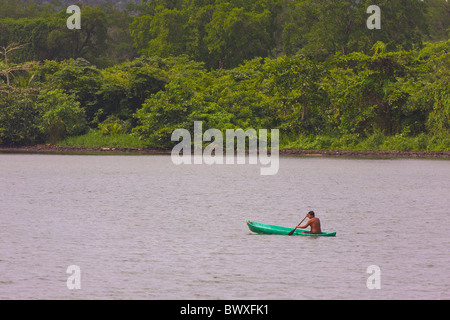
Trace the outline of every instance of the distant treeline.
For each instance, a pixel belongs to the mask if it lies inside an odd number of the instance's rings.
[[[82,5],[82,29],[76,31],[67,29],[65,21],[68,17],[64,5],[75,4],[71,1],[48,1],[0,0],[0,45],[4,46],[13,42],[30,44],[27,50],[16,52],[13,56],[16,62],[85,58],[100,68],[134,58],[141,54],[161,57],[185,55],[198,62],[204,62],[207,68],[222,68],[229,69],[256,57],[276,57],[282,55],[290,56],[300,53],[311,59],[322,61],[338,52],[345,54],[356,52],[370,53],[372,46],[378,41],[384,42],[389,50],[410,50],[426,41],[447,40],[450,31],[450,4],[442,0],[421,1],[417,0],[392,1],[388,0],[235,0],[171,0],[133,1],[116,1],[112,2],[88,0],[82,2],[97,5],[93,7]],[[367,30],[366,23],[368,18],[367,7],[377,4],[381,10],[382,29],[378,30]]]
[[[373,141],[374,148],[391,141],[390,148],[443,150],[450,147],[450,81],[449,3],[439,0],[369,1],[313,0],[298,1],[278,0],[185,0],[132,2],[118,7],[108,3],[93,7],[82,5],[82,29],[70,31],[66,26],[67,14],[58,1],[34,2],[0,0],[0,144],[32,144],[46,142],[56,143],[69,136],[82,135],[93,129],[108,135],[128,134],[137,137],[147,145],[155,147],[171,147],[170,134],[177,128],[191,129],[195,120],[203,120],[203,129],[254,128],[280,128],[282,143],[287,146],[315,148],[355,147],[363,141]],[[366,27],[367,7],[375,4],[381,8],[381,30],[370,30]],[[414,145],[398,146],[406,139],[414,139]]]

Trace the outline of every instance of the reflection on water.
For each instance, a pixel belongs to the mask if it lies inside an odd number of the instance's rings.
[[[174,165],[168,156],[97,156],[19,155],[0,155],[0,299],[450,299],[450,285],[448,277],[450,161],[429,160],[377,160],[281,157],[279,173],[273,176],[261,176],[257,165]],[[259,235],[250,232],[244,222],[248,219],[264,223],[294,227],[310,209],[322,220],[322,231],[337,231],[336,238],[318,238]],[[68,290],[66,283],[69,276],[65,271],[69,265],[78,265],[81,271],[81,290]],[[381,290],[369,290],[366,285],[369,275],[366,271],[372,264],[380,267]]]

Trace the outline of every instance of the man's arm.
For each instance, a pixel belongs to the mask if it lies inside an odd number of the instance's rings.
[[[306,228],[310,225],[311,221],[310,219],[304,226],[297,226],[297,228],[301,228],[302,229]]]

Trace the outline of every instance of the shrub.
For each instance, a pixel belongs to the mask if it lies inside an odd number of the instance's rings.
[[[68,135],[78,135],[83,133],[86,131],[87,127],[86,117],[84,108],[80,107],[80,103],[76,101],[74,95],[68,95],[59,89],[45,92],[39,96],[37,105],[39,110],[41,111],[41,118],[39,124],[39,129],[46,137],[50,142],[55,144]]]

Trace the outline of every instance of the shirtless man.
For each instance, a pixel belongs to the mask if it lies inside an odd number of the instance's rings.
[[[314,211],[310,211],[309,213],[308,211],[307,217],[309,218],[308,222],[304,225],[302,226],[298,226],[295,228],[299,228],[303,229],[308,227],[308,226],[312,227],[310,231],[305,231],[302,233],[307,233],[318,234],[322,233],[321,230],[320,221],[319,219],[315,217],[315,215]]]

